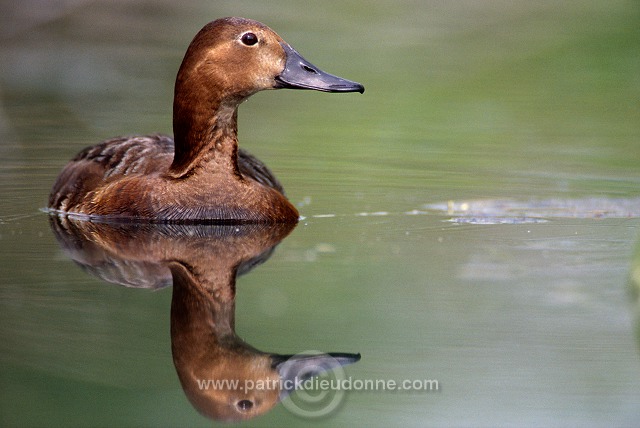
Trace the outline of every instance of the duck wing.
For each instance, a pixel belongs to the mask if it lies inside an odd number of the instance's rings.
[[[77,154],[65,167],[56,180],[49,197],[49,208],[64,211],[81,203],[85,196],[90,192],[110,181],[114,180],[126,175],[137,174],[143,175],[168,169],[173,159],[174,145],[172,138],[164,135],[117,137],[86,148]]]
[[[77,154],[65,167],[56,180],[49,197],[49,208],[61,211],[67,211],[71,208],[80,204],[88,193],[109,182],[127,175],[144,175],[168,170],[172,162],[174,153],[174,140],[169,136],[158,134],[145,136],[116,137],[86,148]],[[250,178],[283,194],[283,187],[271,171],[258,159],[244,150],[238,149],[238,165],[240,173],[246,178]]]
[[[284,191],[283,187],[279,181],[275,176],[268,168],[265,164],[255,157],[242,149],[238,149],[238,165],[240,173],[245,177],[249,177],[266,186],[274,189],[284,195]]]

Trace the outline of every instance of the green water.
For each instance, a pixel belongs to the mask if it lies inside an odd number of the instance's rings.
[[[237,280],[236,333],[257,349],[289,354],[311,349],[362,353],[361,361],[344,369],[353,379],[438,379],[439,391],[349,391],[338,408],[320,420],[297,416],[282,405],[242,426],[535,426],[635,426],[640,416],[640,364],[637,283],[640,212],[640,9],[635,1],[502,2],[356,1],[303,3],[285,2],[108,2],[0,3],[0,419],[2,426],[212,426],[186,399],[172,363],[170,329],[171,290],[137,290],[107,283],[80,270],[60,248],[41,209],[59,169],[82,147],[119,134],[171,132],[171,103],[174,76],[190,39],[209,19],[236,14],[266,22],[316,66],[366,85],[365,95],[272,91],[254,96],[240,108],[240,144],[270,165],[305,218],[263,265]],[[544,211],[540,222],[513,221],[511,225],[451,221],[446,201],[517,201],[535,208],[546,201],[575,201],[555,214]],[[624,208],[615,215],[604,215],[607,204]],[[434,203],[445,207],[443,211],[428,210]]]

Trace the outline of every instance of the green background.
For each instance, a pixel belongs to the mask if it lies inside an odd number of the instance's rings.
[[[255,348],[291,354],[308,349],[362,353],[362,361],[347,368],[347,374],[360,379],[439,379],[439,392],[350,392],[338,410],[322,420],[299,419],[281,406],[245,425],[460,426],[634,426],[640,418],[640,364],[635,326],[638,303],[627,285],[638,233],[640,166],[640,6],[637,1],[336,1],[314,2],[115,1],[41,2],[0,2],[0,422],[6,426],[211,426],[190,405],[181,389],[171,360],[169,330],[170,290],[152,292],[109,285],[80,271],[59,249],[41,209],[59,169],[81,148],[115,135],[171,131],[171,106],[175,74],[189,41],[206,22],[222,16],[243,16],[265,22],[314,64],[331,73],[364,83],[366,93],[337,95],[285,90],[257,94],[239,108],[240,144],[270,165],[305,218],[277,250],[269,262],[238,281],[236,332]],[[637,201],[628,218],[580,219],[564,214],[545,223],[497,225],[454,224],[443,214],[406,215],[428,204],[479,199],[537,201],[555,198],[583,201],[593,197]]]

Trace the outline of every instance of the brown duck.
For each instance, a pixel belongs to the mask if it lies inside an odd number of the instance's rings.
[[[166,223],[256,223],[297,222],[299,215],[296,209],[285,197],[280,183],[264,164],[238,147],[237,134],[237,110],[239,105],[250,96],[261,90],[282,88],[307,89],[329,92],[365,92],[362,85],[324,72],[306,60],[273,31],[262,23],[244,18],[222,18],[207,24],[194,38],[187,50],[176,79],[173,110],[174,139],[161,135],[122,137],[105,141],[82,151],[63,169],[52,189],[48,205],[51,212],[76,218],[106,221],[136,221]]]

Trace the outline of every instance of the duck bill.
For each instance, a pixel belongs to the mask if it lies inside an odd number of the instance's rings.
[[[286,60],[284,69],[276,79],[276,88],[304,89],[315,90],[326,92],[364,92],[364,86],[359,83],[338,77],[325,72],[318,68],[302,57],[299,53],[286,43],[281,43],[286,55]]]
[[[282,355],[272,354],[272,366],[278,373],[282,382],[283,389],[280,392],[281,400],[295,390],[303,387],[304,382],[312,378],[331,371],[342,371],[342,366],[354,363],[360,360],[360,354],[342,353],[316,353],[312,354]]]

